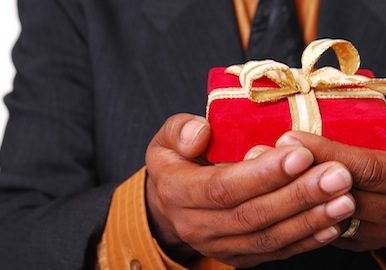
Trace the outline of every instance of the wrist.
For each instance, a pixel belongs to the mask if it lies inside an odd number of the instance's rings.
[[[161,248],[164,253],[171,259],[176,262],[182,265],[187,267],[194,263],[200,256],[200,254],[186,243],[181,240],[175,233],[175,231],[172,225],[166,217],[160,212],[156,206],[156,194],[154,186],[150,184],[151,182],[148,175],[146,178],[145,192],[146,200],[146,209],[148,220],[150,230],[154,239],[156,239],[158,244]]]

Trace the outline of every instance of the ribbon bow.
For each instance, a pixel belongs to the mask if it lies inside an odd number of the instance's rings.
[[[371,79],[367,77],[359,75],[355,75],[360,65],[360,57],[358,52],[351,42],[344,40],[321,39],[313,42],[304,50],[301,60],[302,65],[302,69],[293,69],[284,64],[272,60],[254,61],[250,61],[243,65],[236,65],[228,67],[226,72],[239,76],[240,82],[243,90],[248,96],[250,100],[260,103],[262,102],[275,101],[297,94],[307,94],[313,91],[323,91],[327,92],[336,91],[347,91],[348,87],[351,91],[355,91],[359,92],[365,89],[374,91],[378,94],[386,94],[386,79]],[[314,67],[320,58],[330,47],[334,50],[340,66],[340,70],[332,67],[325,67],[315,70]],[[252,82],[264,76],[267,77],[277,84],[278,88],[252,88]]]

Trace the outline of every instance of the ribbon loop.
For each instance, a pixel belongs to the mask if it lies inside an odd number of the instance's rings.
[[[287,92],[295,93],[299,91],[298,85],[293,74],[288,66],[282,63],[276,62],[272,60],[266,60],[262,61],[250,61],[245,64],[241,70],[239,76],[241,85],[246,93],[248,93],[250,99],[256,102],[263,102],[268,100],[272,98],[277,100],[285,97]],[[277,91],[277,89],[267,88],[261,88],[253,89],[252,87],[253,81],[256,80],[264,76],[270,79],[276,83],[280,86],[281,91]]]
[[[356,73],[359,68],[360,64],[360,57],[358,52],[351,42],[345,40],[339,39],[334,40],[332,39],[322,39],[311,42],[304,51],[301,59],[302,67],[304,74],[311,74],[314,67],[320,58],[328,49],[332,48],[334,51],[340,65],[340,70],[344,73],[348,75],[352,75]]]
[[[348,88],[358,89],[367,88],[378,93],[386,94],[386,79],[371,79],[364,76],[355,75],[360,65],[360,57],[358,52],[351,42],[339,39],[335,40],[329,39],[323,39],[312,42],[304,51],[302,57],[302,69],[291,69],[286,65],[272,60],[256,61],[250,61],[243,65],[228,67],[226,72],[239,76],[240,83],[244,91],[250,100],[258,103],[279,100],[297,94],[309,94],[312,90],[319,91],[344,91]],[[340,70],[330,67],[324,67],[314,71],[314,66],[320,58],[329,48],[333,49],[336,55],[340,65]],[[269,78],[279,86],[278,88],[252,88],[253,81],[264,76]]]

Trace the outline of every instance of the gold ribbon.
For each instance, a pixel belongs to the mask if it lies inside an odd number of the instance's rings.
[[[214,89],[208,97],[207,116],[209,111],[210,103],[216,99],[241,98],[248,98],[252,101],[257,103],[277,101],[288,97],[292,119],[292,129],[305,131],[320,135],[322,131],[322,123],[318,105],[316,98],[375,98],[385,100],[386,88],[386,79],[373,79],[359,75],[355,75],[360,65],[360,57],[358,52],[351,42],[344,40],[321,39],[313,42],[305,49],[301,58],[302,68],[298,69],[291,68],[284,64],[272,60],[250,61],[243,65],[236,65],[228,67],[225,72],[239,76],[240,83],[243,88],[232,88]],[[330,47],[334,50],[340,66],[340,70],[328,66],[315,70],[314,67],[320,58]],[[254,81],[265,76],[276,83],[279,87],[252,87]]]
[[[229,66],[225,72],[238,75],[243,89],[248,95],[249,99],[257,103],[272,101],[276,101],[297,94],[307,94],[312,91],[347,91],[348,86],[351,91],[363,91],[363,88],[372,90],[381,94],[386,94],[386,79],[371,79],[367,77],[359,75],[355,75],[360,65],[360,58],[357,50],[349,41],[341,40],[323,39],[312,42],[304,51],[301,59],[302,65],[302,69],[292,69],[286,65],[272,60],[256,61],[250,61],[243,65]],[[329,48],[333,49],[336,55],[340,65],[340,70],[330,67],[325,67],[314,70],[315,65],[324,52],[326,52]],[[278,84],[279,88],[252,88],[252,82],[264,76]]]

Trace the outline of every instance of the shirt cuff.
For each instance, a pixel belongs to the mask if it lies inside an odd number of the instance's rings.
[[[125,269],[137,270],[142,269],[167,270],[185,270],[186,268],[170,259],[162,250],[155,239],[152,237],[147,218],[145,198],[145,191],[146,169],[143,168],[135,174],[116,189],[113,195],[105,228],[101,241],[98,247],[98,256],[96,269],[104,270]],[[204,269],[207,270],[213,269],[220,270],[230,270],[235,268],[220,263],[212,259],[204,258],[197,262],[193,269],[198,270]]]

